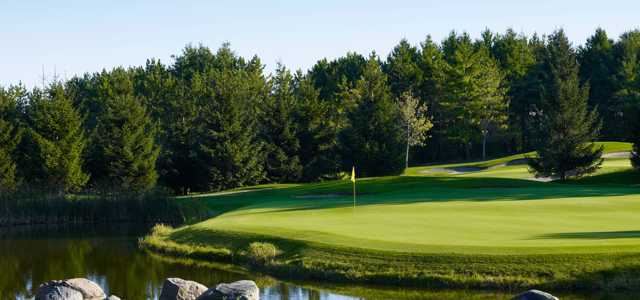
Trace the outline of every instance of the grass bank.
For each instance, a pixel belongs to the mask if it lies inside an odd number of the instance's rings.
[[[440,172],[445,166],[412,167],[404,176],[360,179],[358,183],[357,206],[353,207],[350,182],[346,181],[299,185],[273,185],[231,192],[181,199],[181,206],[199,206],[213,217],[203,222],[175,229],[160,227],[140,242],[142,246],[166,254],[210,260],[222,260],[250,266],[277,276],[287,278],[429,287],[518,290],[533,287],[555,290],[640,290],[640,229],[637,223],[640,175],[630,172],[628,159],[613,158],[607,160],[600,171],[593,176],[563,183],[534,181],[524,165],[501,162],[494,167],[453,174]],[[256,242],[269,243],[278,248],[277,255],[257,259],[250,245]],[[625,174],[627,184],[620,184],[621,174]]]

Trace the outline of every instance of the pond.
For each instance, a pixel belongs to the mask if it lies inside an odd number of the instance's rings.
[[[209,286],[244,279],[254,280],[261,287],[261,299],[274,300],[310,300],[314,299],[339,300],[366,299],[510,299],[514,293],[487,292],[483,291],[435,291],[400,288],[386,288],[301,282],[284,282],[269,277],[251,274],[233,266],[163,258],[138,249],[137,238],[145,234],[146,229],[139,226],[90,226],[50,227],[26,227],[0,228],[0,299],[32,299],[35,291],[40,284],[48,280],[81,277],[87,278],[101,285],[107,294],[115,294],[124,299],[157,299],[164,279],[170,277],[178,277],[199,282]],[[613,299],[617,300],[636,299],[631,295],[580,295],[560,294],[561,299]]]

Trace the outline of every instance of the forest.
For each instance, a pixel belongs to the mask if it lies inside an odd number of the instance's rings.
[[[550,131],[578,132],[562,139],[575,145],[596,140],[638,142],[638,113],[640,106],[640,31],[632,30],[612,39],[600,28],[583,45],[573,46],[561,29],[550,34],[527,36],[508,29],[504,34],[485,31],[475,40],[467,33],[452,32],[439,43],[428,36],[418,46],[401,39],[385,59],[373,52],[367,55],[348,53],[335,59],[321,59],[307,71],[291,71],[280,63],[273,74],[267,74],[260,57],[240,58],[227,43],[215,51],[203,46],[189,45],[168,64],[152,58],[140,67],[121,67],[62,80],[58,78],[28,90],[23,84],[0,87],[0,191],[15,192],[30,186],[44,187],[63,193],[77,193],[111,187],[132,191],[149,191],[160,186],[176,194],[215,191],[263,183],[311,182],[334,179],[355,166],[359,177],[401,174],[407,166],[434,162],[470,160],[535,150],[567,150],[549,144]],[[598,149],[581,149],[591,153],[583,173],[597,166]],[[543,173],[564,173],[539,162],[531,167]]]

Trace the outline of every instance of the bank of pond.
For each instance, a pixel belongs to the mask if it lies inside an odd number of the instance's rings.
[[[160,256],[139,248],[137,239],[148,232],[147,226],[116,226],[112,225],[96,226],[35,226],[3,227],[0,232],[0,294],[2,299],[33,299],[38,287],[46,282],[68,278],[86,278],[96,283],[108,295],[116,295],[122,299],[159,299],[165,282],[167,278],[180,278],[201,283],[208,287],[215,287],[220,283],[230,283],[242,280],[253,280],[260,289],[260,299],[316,299],[339,300],[372,299],[470,299],[474,300],[497,299],[511,299],[524,290],[503,291],[459,289],[455,290],[361,285],[332,283],[325,281],[308,281],[292,279],[282,281],[253,270],[232,265]],[[551,291],[554,295],[562,299],[584,300],[589,299],[608,299],[621,300],[634,299],[634,294],[592,292],[585,294],[575,292]]]

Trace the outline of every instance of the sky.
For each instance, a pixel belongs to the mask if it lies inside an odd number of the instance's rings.
[[[124,1],[118,0],[102,1],[0,0],[0,85],[23,83],[28,87],[42,84],[43,69],[46,80],[51,80],[55,75],[61,79],[120,66],[141,66],[149,58],[156,58],[167,64],[173,63],[172,55],[178,55],[187,44],[207,46],[215,50],[224,42],[229,42],[236,53],[246,57],[258,55],[270,73],[279,61],[289,68],[307,70],[319,59],[339,57],[351,50],[365,55],[373,51],[384,58],[402,37],[417,45],[428,35],[440,42],[452,30],[469,33],[476,39],[485,28],[502,33],[508,28],[528,35],[533,33],[548,34],[559,28],[564,29],[574,45],[582,45],[597,27],[603,27],[613,39],[628,30],[640,28],[640,1],[634,0],[554,0],[519,1],[515,0],[467,0],[427,1],[379,0],[362,1],[334,0],[312,1],[296,0],[229,1],[225,0],[193,1]]]

